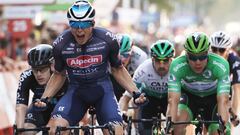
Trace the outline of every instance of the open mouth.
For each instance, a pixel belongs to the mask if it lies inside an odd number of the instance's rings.
[[[84,34],[82,35],[77,35],[77,38],[80,39],[84,39],[85,35]]]

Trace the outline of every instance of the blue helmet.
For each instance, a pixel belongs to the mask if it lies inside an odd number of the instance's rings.
[[[67,17],[69,21],[94,21],[95,15],[95,10],[92,6],[91,3],[86,0],[81,0],[77,1],[69,8],[67,13]]]

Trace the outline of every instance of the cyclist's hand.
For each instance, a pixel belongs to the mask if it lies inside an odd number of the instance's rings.
[[[234,127],[238,126],[240,122],[239,117],[234,117],[236,118],[231,118],[231,122]]]
[[[33,109],[36,111],[43,111],[47,110],[48,102],[49,104],[48,98],[40,98],[42,99],[37,99],[33,101]]]
[[[144,105],[148,103],[149,101],[146,97],[144,93],[137,92],[133,92],[133,100],[136,105]]]
[[[232,111],[232,108],[229,109],[230,116],[230,120],[233,126],[235,127],[239,125],[240,121],[239,117]]]

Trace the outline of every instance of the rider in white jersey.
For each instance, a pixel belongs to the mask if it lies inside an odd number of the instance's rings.
[[[147,56],[146,52],[145,52],[141,49],[139,47],[135,46],[133,40],[129,35],[125,34],[120,35],[119,33],[118,38],[118,42],[120,46],[120,58],[123,64],[126,68],[131,76],[133,76],[134,72],[141,63],[146,60],[148,56]],[[119,84],[113,77],[113,76],[110,75],[113,84],[114,90],[115,95],[117,99],[118,101],[124,92],[126,90],[121,86]]]
[[[146,97],[149,99],[149,103],[147,105],[143,106],[140,107],[140,112],[141,112],[139,116],[141,118],[145,118],[149,119],[161,113],[165,115],[167,107],[167,94],[168,90],[167,86],[168,76],[168,72],[169,66],[171,62],[175,52],[173,44],[167,40],[160,40],[156,42],[151,46],[151,59],[149,59],[143,62],[136,70],[133,76],[133,80],[142,93],[145,93]],[[120,104],[120,108],[125,112],[126,112],[128,107],[128,103],[131,98],[132,97],[130,93],[126,92],[125,92],[119,103]],[[151,131],[152,123],[145,123],[141,124],[140,122],[139,127],[139,133],[143,135],[152,135]]]
[[[127,64],[126,62],[123,64],[126,64],[126,68],[131,76],[132,75],[133,75],[135,70],[136,70],[139,65],[145,61],[148,57],[146,53],[147,52],[145,52],[140,48],[136,46],[132,46],[132,52],[130,56],[129,62]]]

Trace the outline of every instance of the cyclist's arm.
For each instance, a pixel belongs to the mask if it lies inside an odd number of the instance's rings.
[[[18,128],[23,128],[25,119],[25,117],[27,109],[27,105],[23,104],[17,104],[16,107],[16,123]]]
[[[122,66],[117,67],[113,67],[111,68],[112,72],[112,74],[118,83],[125,89],[132,94],[133,94],[134,90],[135,92],[139,90],[138,89],[132,80],[132,79],[125,67],[121,65]]]
[[[172,121],[175,122],[177,119],[178,105],[180,98],[180,93],[176,92],[168,92],[168,101],[167,114],[166,112],[167,116],[171,116]]]
[[[240,83],[235,83],[237,84],[233,84],[232,87],[232,93],[233,91],[232,98],[232,109],[233,113],[238,114],[239,114],[240,99],[240,95],[239,97],[240,93]]]
[[[132,97],[131,96],[127,96],[125,93],[128,93],[126,90],[122,97],[120,98],[119,103],[120,108],[122,112],[127,112],[128,111],[128,107],[129,101],[130,101]]]
[[[229,98],[229,94],[223,93],[219,95],[218,94],[217,98],[218,112],[222,118],[225,123],[228,122],[229,118],[228,107]]]
[[[27,111],[29,99],[29,92],[31,88],[32,84],[32,80],[33,75],[31,70],[27,70],[23,72],[22,72],[20,76],[19,83],[17,91],[16,106],[16,123],[18,128],[23,128],[25,120],[25,116]]]
[[[50,78],[50,79],[47,84],[46,88],[42,96],[42,98],[46,98],[46,97],[50,98],[54,96],[60,89],[63,85],[65,81],[66,78],[65,71],[60,72],[62,73],[55,71]]]

